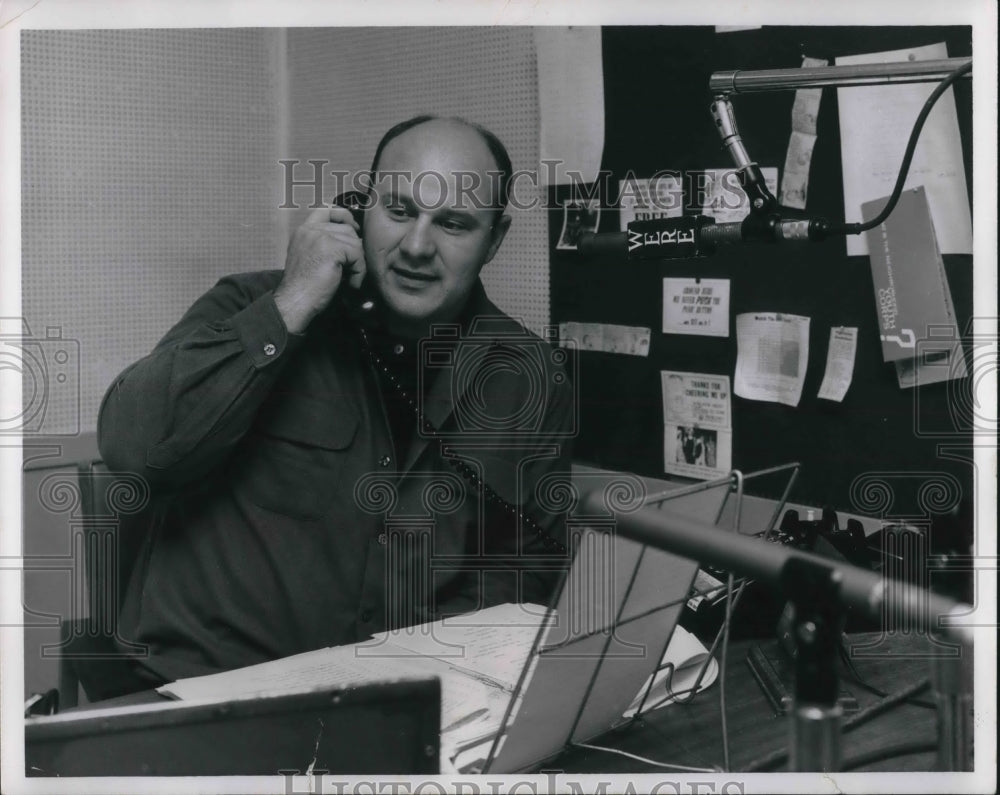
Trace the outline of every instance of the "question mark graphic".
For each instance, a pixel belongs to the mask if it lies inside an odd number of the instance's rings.
[[[884,342],[894,342],[902,348],[911,349],[915,347],[916,339],[915,335],[911,329],[901,329],[901,335],[880,335],[880,339]]]

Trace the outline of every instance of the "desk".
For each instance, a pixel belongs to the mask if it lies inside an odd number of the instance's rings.
[[[675,704],[652,712],[630,726],[594,742],[659,761],[698,767],[722,766],[723,750],[720,726],[719,689],[718,682],[689,704]],[[745,658],[752,643],[773,644],[773,641],[742,641],[730,644],[727,667],[726,690],[731,768],[742,771],[749,763],[775,749],[787,747],[788,721],[774,712],[750,672]],[[928,640],[916,634],[888,636],[878,646],[872,646],[881,636],[872,633],[851,636],[852,647],[869,646],[878,656],[855,659],[856,668],[869,684],[891,694],[929,676],[931,666],[926,656]],[[935,710],[903,702],[844,735],[843,759],[903,742],[935,742]],[[543,767],[547,770],[581,773],[650,773],[663,771],[624,756],[585,749],[572,749]],[[933,771],[934,754],[928,753],[886,760],[862,769],[873,771]],[[154,702],[162,699],[153,690],[100,702],[100,708]],[[878,697],[847,681],[846,685],[856,697],[862,709],[877,701]],[[92,704],[74,710],[93,709]]]
[[[722,766],[723,759],[718,682],[688,704],[677,704],[646,714],[639,723],[594,742],[659,761],[698,767]],[[750,672],[745,659],[752,643],[777,644],[770,641],[742,641],[730,644],[727,667],[726,696],[731,769],[742,770],[752,761],[774,750],[788,746],[788,717],[776,715]],[[904,702],[843,735],[842,757],[845,761],[859,754],[904,742],[936,741],[936,711]],[[891,651],[893,655],[853,660],[865,682],[891,694],[930,676],[930,661],[917,655],[926,650],[928,641],[920,635],[888,637],[878,648],[884,652]],[[651,766],[614,754],[582,749],[566,752],[551,767],[576,772],[663,772]],[[863,768],[868,771],[933,771],[936,755],[927,753],[888,760]],[[844,684],[855,696],[862,710],[880,698],[845,679]],[[853,646],[872,643],[881,637],[876,633],[851,636]],[[922,694],[921,700],[932,700],[929,692]],[[784,763],[772,770],[788,770]]]

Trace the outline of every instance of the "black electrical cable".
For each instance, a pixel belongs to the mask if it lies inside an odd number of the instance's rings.
[[[916,695],[930,687],[930,680],[925,678],[912,685],[886,697],[847,718],[842,725],[842,731],[847,732]]]
[[[934,753],[937,749],[937,744],[932,741],[919,742],[909,741],[911,742],[900,743],[868,751],[844,761],[840,767],[840,772],[846,772],[879,762],[898,757],[923,753]]]
[[[868,683],[861,675],[851,660],[843,644],[843,638],[838,645],[838,652],[847,670],[852,683],[881,698],[887,698],[890,694]],[[906,703],[929,709],[935,709],[936,706],[933,702],[913,697],[906,699]]]
[[[876,217],[867,222],[830,224],[826,231],[826,235],[839,235],[860,234],[883,223],[893,210],[901,194],[920,133],[928,115],[939,97],[959,78],[971,71],[972,65],[970,61],[954,70],[940,82],[928,98],[915,121],[900,167],[896,183],[886,205]]]

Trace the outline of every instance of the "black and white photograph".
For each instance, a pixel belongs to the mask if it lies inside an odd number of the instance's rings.
[[[7,792],[543,793],[996,792],[997,8],[987,0],[724,4],[508,2],[263,4],[26,0],[0,4],[0,707],[0,790]],[[647,188],[641,205],[623,189],[669,184],[669,196]]]
[[[564,206],[563,224],[557,248],[561,250],[576,250],[582,234],[596,232],[600,222],[600,206],[597,200],[569,200]]]

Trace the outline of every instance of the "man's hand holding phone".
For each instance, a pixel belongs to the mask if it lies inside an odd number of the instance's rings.
[[[366,272],[359,227],[349,209],[336,207],[316,209],[293,234],[289,245],[283,277],[274,294],[275,303],[290,333],[303,333],[311,320],[330,303],[345,279],[357,290]]]

